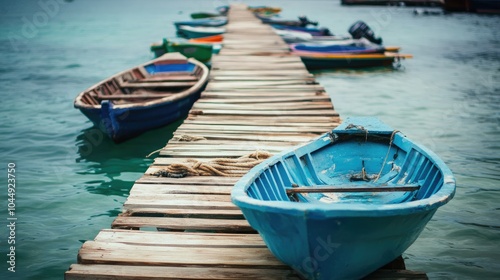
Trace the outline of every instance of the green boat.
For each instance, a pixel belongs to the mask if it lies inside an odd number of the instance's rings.
[[[202,62],[206,62],[210,60],[213,52],[213,46],[210,44],[204,44],[188,42],[169,42],[166,38],[160,43],[156,43],[152,45],[150,49],[154,53],[155,57],[159,57],[165,53],[178,52],[189,58],[193,58],[197,60]]]
[[[221,16],[221,14],[211,13],[203,12],[199,12],[197,13],[192,13],[191,16],[192,19],[200,19],[204,18],[219,17]]]

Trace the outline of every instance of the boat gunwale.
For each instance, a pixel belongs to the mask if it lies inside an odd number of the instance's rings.
[[[184,98],[190,95],[195,94],[202,89],[204,85],[208,82],[209,70],[207,66],[201,62],[193,58],[186,58],[187,62],[193,64],[202,69],[202,74],[194,85],[186,89],[186,90],[174,93],[170,96],[160,97],[151,101],[120,104],[113,104],[113,109],[144,108],[163,104],[166,102],[173,102]],[[101,110],[101,104],[94,105],[83,102],[83,96],[93,90],[105,83],[114,79],[135,69],[149,65],[159,61],[165,60],[165,58],[159,57],[147,62],[119,72],[91,86],[78,94],[74,102],[74,108],[89,110],[96,109]],[[181,53],[169,53],[165,55],[180,55],[184,57]]]
[[[247,190],[252,182],[271,166],[281,161],[285,158],[296,155],[296,151],[310,145],[312,142],[323,139],[324,143],[320,148],[330,144],[330,138],[329,133],[326,133],[308,143],[295,148],[291,151],[284,151],[266,160],[253,168],[236,183],[232,191],[231,196],[232,202],[242,209],[250,209],[263,212],[271,212],[290,215],[328,218],[335,217],[374,217],[404,215],[413,214],[421,212],[431,211],[445,204],[453,198],[456,190],[456,181],[451,171],[442,160],[434,152],[412,140],[409,139],[400,132],[397,132],[394,137],[399,137],[404,141],[408,141],[412,148],[416,150],[429,159],[442,172],[443,178],[443,184],[438,191],[427,198],[394,204],[369,205],[357,202],[342,204],[299,203],[291,201],[269,201],[256,199],[251,197],[247,194]]]

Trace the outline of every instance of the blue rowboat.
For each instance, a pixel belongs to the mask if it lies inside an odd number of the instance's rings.
[[[115,142],[121,142],[138,135],[146,131],[166,125],[186,115],[194,103],[199,97],[208,79],[208,68],[203,64],[193,59],[188,59],[178,53],[169,53],[147,63],[119,73],[85,90],[76,97],[74,105],[78,109]]]
[[[379,67],[393,67],[394,64],[399,64],[401,59],[412,58],[412,55],[395,53],[394,52],[359,54],[345,53],[332,53],[310,52],[293,51],[290,53],[301,57],[302,61],[309,70],[333,69],[344,68],[356,68]]]
[[[237,182],[232,192],[232,201],[240,208],[251,226],[259,232],[268,247],[276,257],[308,279],[360,279],[400,256],[417,238],[438,208],[452,199],[456,189],[454,175],[438,156],[375,118],[348,118],[337,128],[304,145],[274,156],[253,168]]]
[[[281,36],[284,41],[289,44],[296,43],[307,43],[305,42],[314,43],[329,43],[331,44],[336,43],[340,43],[344,44],[344,42],[353,43],[354,40],[349,36],[314,36],[308,33],[304,32],[289,30],[282,30],[274,29],[275,33]]]
[[[318,22],[314,21],[310,21],[307,17],[303,16],[298,17],[298,20],[288,20],[280,18],[275,16],[271,17],[256,14],[256,17],[260,19],[263,22],[261,23],[289,26],[305,27],[309,25],[317,26]]]
[[[345,45],[341,44],[292,44],[289,48],[293,51],[305,52],[316,53],[334,53],[357,54],[384,53],[387,50],[381,46],[375,46],[371,45],[367,46],[362,46],[349,44]]]
[[[178,29],[179,34],[186,37],[190,39],[193,38],[198,38],[212,36],[219,35],[225,33],[225,28],[221,27],[203,27],[183,26],[179,26]]]
[[[274,29],[281,30],[289,30],[303,32],[311,34],[313,36],[333,36],[333,35],[328,28],[310,28],[306,27],[290,26],[283,25],[271,24],[271,25]]]
[[[174,25],[178,31],[180,26],[190,26],[197,27],[195,26],[208,27],[220,27],[226,25],[228,21],[226,17],[216,17],[218,18],[197,19],[189,21],[182,21],[174,22]]]

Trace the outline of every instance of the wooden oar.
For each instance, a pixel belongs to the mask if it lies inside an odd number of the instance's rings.
[[[331,186],[333,185],[318,186],[302,187],[292,183],[292,189],[286,189],[286,194],[303,193],[317,193],[336,192],[340,193],[347,192],[405,192],[419,190],[420,186],[418,185],[392,186],[390,187],[375,187],[377,186],[369,187],[363,187],[341,186]]]

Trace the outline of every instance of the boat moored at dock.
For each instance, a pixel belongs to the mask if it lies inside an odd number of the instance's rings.
[[[293,268],[307,279],[360,279],[400,256],[417,238],[438,208],[451,200],[455,192],[455,180],[450,170],[437,155],[374,118],[348,118],[337,128],[304,145],[286,151],[274,156],[255,167],[237,182],[232,192],[232,200],[243,212],[250,225],[259,232],[268,247],[276,257]]]
[[[74,106],[78,109],[115,142],[120,142],[136,136],[146,131],[169,124],[187,114],[193,104],[198,98],[208,79],[208,68],[202,63],[194,59],[188,59],[178,53],[168,53],[152,61],[114,75],[83,91],[75,99]]]

